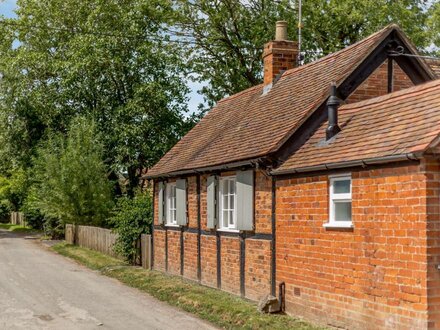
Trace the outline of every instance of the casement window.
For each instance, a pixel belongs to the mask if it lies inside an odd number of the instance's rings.
[[[324,226],[329,227],[345,227],[352,228],[352,180],[350,175],[342,175],[340,176],[336,176],[330,177],[330,182],[329,193],[330,197],[329,204],[329,222]]]
[[[235,176],[224,176],[224,177],[212,175],[207,178],[207,228],[212,229],[216,229],[232,231],[249,231],[254,229],[254,173],[252,169],[245,171],[237,171]]]
[[[219,181],[219,208],[220,222],[219,228],[223,230],[237,230],[237,223],[236,200],[236,176],[230,176],[228,177],[221,177]]]
[[[158,222],[162,225],[164,224],[168,226],[187,226],[187,203],[186,190],[187,188],[186,179],[178,179],[174,182],[159,182],[158,187]]]
[[[166,186],[166,225],[171,226],[177,226],[177,219],[176,188],[176,183],[174,182],[172,183],[167,183]]]

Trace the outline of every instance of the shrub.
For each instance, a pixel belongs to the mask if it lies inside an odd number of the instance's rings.
[[[43,229],[44,221],[45,221],[44,216],[40,211],[40,210],[34,207],[33,208],[33,203],[31,202],[34,197],[33,194],[32,196],[33,192],[32,190],[31,192],[27,197],[23,204],[23,205],[20,210],[24,215],[27,223],[31,228],[36,229]],[[50,236],[52,235],[47,235]]]
[[[119,198],[113,215],[110,220],[112,225],[114,226],[114,232],[118,234],[118,237],[115,246],[115,252],[123,256],[128,262],[135,263],[138,252],[137,244],[141,234],[146,234],[150,233],[150,229],[152,222],[152,199],[151,194],[148,192],[137,192],[133,198],[125,196]]]
[[[24,200],[27,193],[29,183],[27,177],[25,170],[17,168],[12,170],[6,175],[0,176],[0,222],[8,222],[10,219],[10,213],[13,211],[18,211],[22,205]]]

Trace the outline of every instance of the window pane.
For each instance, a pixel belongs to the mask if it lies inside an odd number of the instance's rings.
[[[229,203],[228,199],[229,200],[227,195],[223,195],[223,206],[222,204],[223,209],[228,209],[229,207]]]
[[[233,212],[234,211],[229,211],[229,223],[232,227],[234,225]]]
[[[230,198],[230,209],[234,209],[234,195],[231,195]]]
[[[228,227],[228,211],[223,211],[223,227]]]
[[[222,183],[222,194],[227,194],[228,192],[228,180],[223,180]]]
[[[334,181],[333,184],[334,190],[333,192],[337,194],[340,193],[350,193],[350,181],[352,180],[342,180],[338,181]]]
[[[335,221],[351,221],[352,219],[351,206],[351,202],[336,202],[334,203],[335,209]]]
[[[229,192],[230,194],[234,194],[235,192],[235,185],[233,180],[229,180]]]

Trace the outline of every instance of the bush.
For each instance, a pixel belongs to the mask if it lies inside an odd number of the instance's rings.
[[[49,237],[54,240],[61,239],[63,239],[65,234],[64,229],[64,224],[57,219],[51,218],[46,218],[48,219],[44,219],[43,227],[44,233],[44,235]]]
[[[18,211],[22,205],[24,200],[27,193],[29,183],[27,177],[25,170],[18,168],[12,170],[6,175],[0,177],[0,222],[10,222],[10,213],[13,211]]]
[[[0,202],[0,223],[9,223],[10,221],[10,217],[12,206],[8,199],[1,199]]]
[[[31,228],[36,229],[43,229],[44,223],[45,221],[44,216],[40,211],[39,209],[33,207],[32,203],[29,201],[31,201],[33,197],[31,191],[31,194],[27,196],[27,198],[24,203],[20,210],[24,215],[27,223]]]
[[[103,146],[96,130],[94,122],[86,118],[79,117],[73,120],[66,138],[59,134],[52,134],[45,143],[39,147],[34,163],[33,173],[34,177],[34,183],[31,189],[29,201],[31,209],[38,210],[46,219],[50,219],[52,229],[60,227],[51,223],[57,220],[63,225],[67,223],[102,226],[105,222],[112,207],[111,186],[106,174],[107,170],[103,160]]]
[[[138,252],[137,243],[140,238],[141,234],[148,234],[150,231],[153,216],[152,211],[152,198],[150,192],[137,192],[133,198],[130,198],[126,196],[119,198],[113,215],[110,220],[112,225],[114,226],[114,232],[118,234],[118,237],[115,246],[115,252],[121,255],[128,261],[132,263],[135,263]]]

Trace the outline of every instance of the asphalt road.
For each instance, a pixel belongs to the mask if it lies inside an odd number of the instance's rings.
[[[210,325],[190,315],[176,309],[134,289],[127,287],[115,280],[101,275],[46,249],[37,242],[0,230],[0,329],[60,329],[64,330],[77,329],[180,329],[213,329]]]

